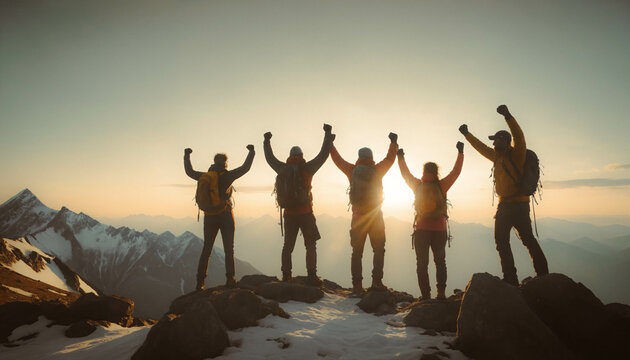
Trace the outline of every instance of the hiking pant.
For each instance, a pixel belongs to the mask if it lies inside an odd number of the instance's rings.
[[[220,229],[223,242],[225,256],[226,278],[235,276],[234,255],[234,235],[235,225],[232,210],[228,210],[216,215],[204,215],[204,244],[199,261],[197,276],[197,284],[204,284],[207,273],[207,269],[212,250],[218,232]]]
[[[428,273],[429,253],[429,248],[431,248],[433,254],[433,258],[436,268],[436,288],[446,288],[447,273],[445,257],[445,250],[447,239],[447,231],[419,230],[414,231],[414,246],[416,254],[417,266],[417,274],[419,287],[423,298],[430,298],[431,290]]]
[[[306,249],[306,265],[308,275],[315,276],[317,271],[316,263],[317,265],[316,242],[321,238],[316,224],[316,220],[312,212],[306,214],[292,215],[284,214],[284,228],[285,234],[281,258],[281,270],[283,274],[290,276],[292,271],[292,255],[299,230],[301,230],[304,238],[304,242]]]
[[[528,250],[531,257],[536,274],[540,276],[548,274],[548,265],[544,254],[537,240],[533,235],[529,213],[529,202],[516,202],[514,203],[500,202],[495,217],[495,236],[496,248],[499,253],[504,280],[509,283],[516,286],[519,284],[513,256],[510,245],[510,232],[513,226],[517,230],[519,237],[523,244]]]
[[[353,285],[361,284],[362,280],[362,259],[365,242],[368,234],[373,251],[373,264],[372,277],[373,281],[381,281],[383,277],[384,258],[385,248],[385,230],[382,212],[379,209],[370,213],[353,216],[351,223],[350,236],[350,240],[352,248],[351,267],[352,281]]]

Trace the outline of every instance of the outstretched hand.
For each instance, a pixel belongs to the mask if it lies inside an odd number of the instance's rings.
[[[267,140],[268,140],[272,137],[272,133],[270,132],[266,132],[264,135],[264,139]]]
[[[403,148],[399,148],[397,152],[397,154],[399,157],[403,157],[405,155],[404,152]]]
[[[250,144],[245,147],[250,151],[254,151],[254,145]]]
[[[496,108],[497,112],[507,118],[507,117],[511,117],[511,115],[506,105],[500,105],[497,109]]]
[[[327,133],[330,133],[332,130],[332,126],[328,124],[324,124],[323,126],[323,130]]]
[[[398,138],[398,135],[396,133],[390,132],[388,136],[392,143],[396,143]]]
[[[462,124],[459,128],[460,134],[461,132],[464,136],[465,135],[469,133],[468,128],[466,124]]]
[[[456,145],[456,147],[458,150],[458,152],[463,154],[464,144],[463,142],[459,141],[458,141]]]
[[[191,148],[187,148],[183,151],[185,151],[185,155],[190,155],[188,154],[192,153],[193,150]]]

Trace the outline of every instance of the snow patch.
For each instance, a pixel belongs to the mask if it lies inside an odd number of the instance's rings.
[[[31,297],[36,296],[32,293],[28,292],[21,289],[5,285],[0,285],[0,287],[6,288],[13,292],[29,297]]]
[[[33,236],[31,240],[35,246],[47,253],[49,253],[57,257],[64,262],[69,261],[72,257],[72,249],[70,241],[66,239],[52,228],[49,228]]]
[[[63,274],[56,264],[52,262],[43,268],[40,272],[36,272],[27,264],[23,261],[20,260],[12,264],[8,267],[9,269],[34,280],[39,281],[66,291],[72,292],[76,292],[66,284]]]

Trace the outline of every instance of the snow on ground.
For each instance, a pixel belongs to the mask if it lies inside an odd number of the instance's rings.
[[[35,295],[31,293],[18,288],[16,288],[9,286],[0,284],[0,287],[3,287],[9,289],[9,290],[14,292],[25,296],[30,297],[34,296]]]
[[[84,281],[80,276],[79,278],[79,288],[85,292],[86,293],[92,293],[97,294],[97,291],[95,290],[90,286],[86,283]]]
[[[53,263],[47,264],[41,271],[37,272],[27,264],[20,260],[10,265],[8,268],[24,276],[50,285],[70,292],[76,292],[66,284],[60,269]]]
[[[50,359],[79,360],[89,359],[94,360],[129,359],[145,339],[150,327],[144,327],[124,328],[114,324],[106,328],[98,327],[96,331],[87,337],[70,339],[64,336],[65,326],[56,325],[49,328],[47,326],[51,321],[41,317],[35,324],[18,327],[12,334],[9,339],[14,340],[34,333],[41,332],[34,338],[22,341],[20,346],[9,348],[0,345],[0,358],[4,360],[13,360],[36,359],[41,360]]]
[[[39,248],[48,253],[53,254],[61,260],[65,262],[72,258],[72,249],[70,241],[66,240],[63,236],[57,233],[54,228],[50,227],[44,231],[30,237],[30,241]]]
[[[424,354],[431,354],[441,351],[449,355],[451,360],[467,359],[461,352],[449,349],[444,341],[453,342],[454,334],[447,336],[421,335],[424,329],[398,326],[406,314],[388,315],[378,317],[364,312],[355,305],[359,299],[327,294],[315,305],[291,301],[280,305],[292,316],[289,320],[269,315],[260,321],[261,325],[228,332],[232,346],[226,349],[223,354],[215,359],[227,360],[282,359],[318,360],[327,359],[380,359],[418,359]],[[112,325],[108,328],[100,328],[88,337],[73,339],[66,338],[63,334],[66,327],[62,326],[45,327],[51,322],[40,316],[39,322],[16,329],[10,338],[14,340],[37,331],[42,331],[37,337],[24,341],[22,345],[14,348],[0,347],[0,356],[3,360],[42,359],[88,359],[95,360],[128,359],[144,341],[150,327],[128,328]]]

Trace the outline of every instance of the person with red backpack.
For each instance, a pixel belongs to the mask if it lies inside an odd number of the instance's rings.
[[[231,199],[232,193],[232,183],[250,170],[255,155],[254,146],[250,144],[247,148],[249,152],[243,165],[233,170],[227,170],[227,155],[219,153],[214,156],[214,162],[206,173],[193,170],[190,158],[192,149],[186,147],[184,157],[184,167],[187,175],[198,182],[196,199],[200,209],[204,211],[204,245],[198,263],[196,290],[200,291],[205,289],[205,279],[207,275],[207,269],[212,249],[219,230],[221,233],[225,255],[226,279],[226,287],[232,287],[236,286],[234,258],[234,235],[235,225]]]
[[[362,281],[362,258],[365,243],[368,235],[374,253],[373,258],[372,284],[371,289],[376,290],[387,290],[382,281],[384,264],[385,242],[385,228],[381,207],[383,200],[383,193],[382,178],[393,165],[398,148],[397,141],[397,134],[389,133],[390,143],[388,152],[385,158],[377,164],[374,161],[371,149],[365,147],[358,150],[358,160],[353,164],[346,161],[341,157],[334,145],[331,149],[331,157],[336,166],[347,176],[350,183],[350,203],[352,207],[352,216],[350,234],[350,240],[352,248],[351,263],[351,269],[353,288],[353,293],[358,294],[363,292]]]
[[[307,283],[314,286],[322,285],[322,281],[317,275],[317,263],[316,242],[321,238],[313,211],[313,202],[311,190],[312,179],[314,175],[324,163],[328,157],[335,136],[330,125],[324,124],[323,128],[325,132],[323,143],[320,151],[316,157],[309,161],[305,161],[301,148],[297,146],[291,147],[289,156],[285,162],[278,160],[273,153],[270,141],[272,136],[271,132],[265,133],[263,146],[266,161],[277,174],[275,185],[276,200],[281,213],[281,222],[284,221],[284,242],[281,259],[282,282],[292,282],[292,255],[299,230],[303,234],[306,251]]]
[[[421,300],[431,299],[431,290],[428,273],[429,248],[431,248],[436,269],[436,277],[437,299],[444,300],[447,276],[447,271],[445,257],[445,250],[449,234],[447,234],[447,193],[460,174],[462,169],[464,157],[463,152],[464,144],[459,141],[456,145],[458,152],[456,161],[452,171],[445,177],[439,180],[439,168],[435,162],[424,163],[422,179],[417,179],[411,174],[405,161],[403,148],[398,150],[398,162],[401,173],[405,181],[414,192],[415,196],[414,204],[416,215],[414,222],[413,244],[416,252],[418,282],[421,293]]]
[[[466,124],[461,125],[459,130],[476,150],[482,155],[494,163],[493,171],[496,193],[500,199],[495,217],[495,229],[494,233],[496,245],[500,258],[504,281],[515,286],[519,285],[518,279],[510,244],[510,232],[513,227],[517,230],[520,239],[529,252],[537,276],[548,275],[548,266],[546,258],[537,240],[533,235],[530,216],[529,197],[535,192],[538,181],[538,160],[534,153],[527,149],[523,132],[515,119],[509,111],[506,105],[500,105],[497,110],[505,119],[511,132],[503,130],[498,131],[488,139],[493,140],[494,148],[490,148],[470,133]],[[511,145],[513,135],[514,146]]]

